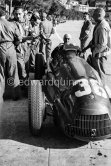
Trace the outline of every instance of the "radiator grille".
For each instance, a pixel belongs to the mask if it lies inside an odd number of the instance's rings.
[[[74,123],[73,124],[69,124],[65,125],[65,133],[71,137],[77,136],[84,137],[99,137],[111,134],[111,121],[108,115],[109,114],[106,114],[102,115],[76,115],[74,119]]]

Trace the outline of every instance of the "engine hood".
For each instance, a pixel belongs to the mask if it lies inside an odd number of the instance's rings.
[[[67,109],[63,107],[59,107],[58,105],[59,116],[60,122],[60,126],[64,133],[69,137],[78,139],[84,141],[88,141],[93,140],[91,141],[98,140],[99,140],[111,137],[111,108],[109,103],[107,102],[109,101],[101,100],[98,104],[98,100],[87,103],[83,103],[85,104],[79,102],[75,103],[75,105],[72,110]],[[63,109],[65,110],[62,110]]]
[[[64,80],[65,78],[73,80],[72,84],[69,86],[64,86],[65,88],[61,90],[61,94],[58,99],[55,99],[55,104],[54,102],[60,121],[60,126],[66,135],[70,137],[87,141],[93,140],[97,140],[111,137],[111,104],[109,100],[109,97],[97,73],[85,60],[78,57],[77,57],[73,51],[68,51],[66,55],[67,59],[67,63],[61,67],[59,71],[58,78]]]
[[[68,63],[71,69],[71,73],[74,79],[76,80],[82,78],[80,77],[90,78],[91,78],[91,77],[100,81],[101,82],[99,77],[97,73],[85,60],[81,58],[76,56],[71,56],[73,57],[68,59]],[[69,54],[71,54],[70,51]]]
[[[90,95],[82,97],[82,99],[77,99],[73,110],[73,114],[75,114],[75,111],[82,115],[84,114],[85,115],[94,115],[109,114],[111,117],[111,106],[110,102],[108,98],[106,99],[96,95],[90,94]]]

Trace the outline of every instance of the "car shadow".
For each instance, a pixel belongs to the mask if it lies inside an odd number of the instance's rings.
[[[6,99],[4,102],[2,110],[0,112],[0,139],[8,139],[16,141],[22,143],[39,147],[42,147],[46,149],[48,148],[59,149],[65,149],[76,148],[81,147],[87,144],[87,143],[73,139],[71,139],[67,137],[61,132],[56,128],[53,122],[53,118],[51,117],[46,118],[45,122],[43,124],[42,131],[39,137],[34,137],[31,133],[29,129],[28,107],[28,99],[23,97],[21,100],[16,101],[12,101],[11,97],[12,92],[11,91],[11,87],[10,89],[8,85],[6,91]]]
[[[13,114],[12,112],[5,113],[9,115],[5,116],[2,116],[2,120],[0,120],[0,139],[8,139],[16,141],[22,143],[39,147],[43,147],[45,149],[49,148],[58,149],[68,149],[81,147],[87,144],[87,142],[77,141],[79,140],[69,138],[65,136],[62,132],[60,132],[54,124],[53,121],[52,117],[48,117],[44,123],[43,124],[42,131],[40,135],[35,137],[32,135],[29,129],[28,118],[28,113],[26,109],[25,113],[17,112]]]

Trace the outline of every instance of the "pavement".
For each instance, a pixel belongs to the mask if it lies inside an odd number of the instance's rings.
[[[12,101],[11,99],[4,101],[2,110],[0,112],[0,166],[111,166],[111,139],[104,140],[92,142],[83,142],[73,139],[68,138],[58,131],[53,122],[53,118],[48,116],[46,120],[43,124],[43,129],[41,135],[38,137],[33,137],[29,131],[28,110],[28,98],[23,98],[17,101]],[[60,25],[64,28],[64,24]],[[63,33],[60,27],[61,34]],[[78,26],[77,23],[73,25]],[[73,32],[76,34],[76,30]],[[63,37],[63,35],[60,36]]]
[[[28,99],[23,98],[22,100],[16,101],[8,100],[4,102],[2,110],[0,114],[0,166],[75,166],[105,166],[111,166],[111,139],[104,140],[92,142],[83,142],[73,139],[73,140],[68,138],[58,131],[55,125],[54,125],[52,117],[48,117],[44,123],[42,132],[39,137],[33,137],[29,131],[28,116]]]

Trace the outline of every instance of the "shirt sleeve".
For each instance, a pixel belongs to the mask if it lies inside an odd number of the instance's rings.
[[[107,34],[107,30],[105,28],[101,28],[100,30],[99,28],[97,34],[99,35],[95,37],[97,37],[96,42],[98,43],[95,45],[95,49],[94,50],[95,54],[98,53],[103,52],[106,48],[107,50],[107,38],[108,38]]]
[[[39,25],[40,33],[43,34],[44,34],[43,23],[41,21]]]
[[[43,23],[41,21],[39,26],[40,32],[40,33],[45,39],[46,37],[46,36],[44,32],[43,25]]]

